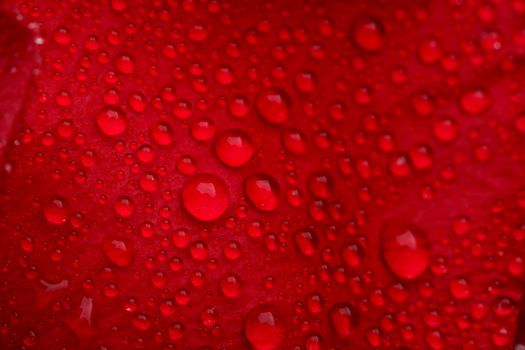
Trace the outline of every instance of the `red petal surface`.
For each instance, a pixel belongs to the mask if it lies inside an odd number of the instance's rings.
[[[10,15],[0,12],[0,99],[3,103],[0,103],[0,164],[3,164],[5,154],[12,128],[18,115],[23,107],[23,103],[31,76],[33,70],[37,59],[35,48],[35,44],[30,30],[25,26],[17,21]]]
[[[156,0],[66,1],[7,1],[2,18],[0,143],[8,137],[15,116],[23,110],[9,143],[0,184],[0,348],[5,349],[458,349],[511,349],[525,342],[523,321],[517,322],[525,279],[525,185],[523,180],[525,120],[525,1],[276,1]]]

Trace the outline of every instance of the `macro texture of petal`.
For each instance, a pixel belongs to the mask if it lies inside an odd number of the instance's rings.
[[[5,0],[0,21],[0,153],[3,158],[0,188],[0,349],[15,349],[182,349],[327,350],[344,349],[513,349],[516,342],[525,343],[525,321],[518,322],[525,277],[525,0],[467,0],[391,1],[383,0]]]

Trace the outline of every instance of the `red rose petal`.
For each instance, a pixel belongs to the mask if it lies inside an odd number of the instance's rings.
[[[42,32],[41,63],[22,108],[21,128],[12,135],[0,192],[0,293],[0,345],[7,349],[167,349],[171,348],[278,349],[475,349],[512,348],[515,339],[522,343],[523,321],[517,322],[525,280],[525,216],[523,118],[525,107],[523,56],[525,50],[522,18],[525,8],[521,1],[480,3],[464,1],[399,2],[341,1],[153,1],[61,2],[13,0],[9,13],[22,19],[23,27],[6,18],[6,43],[14,43],[1,59],[20,58],[17,72],[0,87],[9,122],[0,134],[5,139],[23,98],[34,59],[27,25]],[[391,222],[418,229],[389,229]],[[223,139],[233,131],[242,138]]]
[[[0,12],[0,105],[0,165],[3,165],[4,158],[9,139],[13,126],[18,115],[23,108],[22,104],[26,95],[27,88],[35,65],[36,57],[36,50],[33,36],[29,29],[6,13]]]

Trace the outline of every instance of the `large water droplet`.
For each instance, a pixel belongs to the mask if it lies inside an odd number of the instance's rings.
[[[294,235],[294,240],[296,245],[301,253],[306,256],[312,256],[316,252],[319,239],[316,233],[311,229],[303,229],[298,231]]]
[[[126,131],[127,125],[126,116],[123,110],[116,106],[106,106],[97,114],[96,121],[99,128],[105,136],[116,136],[120,135]]]
[[[202,221],[209,221],[218,219],[224,214],[228,207],[229,203],[229,192],[227,187],[223,180],[216,176],[211,174],[198,174],[187,181],[184,185],[182,191],[182,200],[185,208],[195,218]]]
[[[220,135],[215,146],[215,150],[218,157],[224,164],[233,167],[238,167],[246,164],[251,158],[254,152],[254,148],[252,140],[250,136],[241,130],[233,129],[224,132]]]
[[[329,312],[329,316],[330,322],[333,328],[340,338],[348,338],[358,326],[359,322],[359,316],[358,312],[354,306],[348,303],[340,303],[335,305],[331,308]]]
[[[461,96],[460,101],[460,105],[463,111],[469,114],[475,115],[480,114],[488,110],[492,103],[492,99],[488,92],[482,89],[478,88],[465,91]]]
[[[223,295],[228,298],[235,298],[239,296],[241,292],[241,281],[239,277],[233,274],[232,274],[225,276],[220,282],[220,288]]]
[[[425,232],[416,225],[405,223],[393,223],[384,228],[382,235],[382,250],[384,259],[391,270],[398,276],[405,279],[412,279],[416,278],[424,272],[429,264],[431,253],[431,247]]]
[[[357,46],[366,51],[374,52],[382,48],[384,44],[384,29],[383,25],[380,21],[376,19],[371,17],[366,16],[357,19],[354,24],[352,33],[353,39]]]
[[[162,121],[153,123],[150,129],[151,135],[156,144],[163,146],[170,145],[174,140],[174,133],[173,129],[169,123]]]
[[[126,74],[131,74],[135,72],[136,66],[134,59],[132,56],[126,53],[121,53],[115,60],[115,65],[116,67],[121,73]]]
[[[48,222],[55,225],[60,225],[64,224],[67,220],[68,216],[68,207],[67,203],[65,199],[59,196],[56,196],[50,200],[43,208],[45,217]]]
[[[253,348],[257,350],[270,350],[279,349],[282,342],[285,336],[285,326],[284,321],[281,317],[276,307],[272,305],[259,305],[250,310],[247,315],[245,321],[245,334]]]
[[[128,266],[132,263],[134,255],[134,251],[131,243],[128,239],[124,238],[109,237],[105,237],[102,242],[102,249],[108,259],[116,265],[122,267]]]
[[[259,116],[268,122],[276,125],[285,123],[290,118],[290,109],[291,101],[289,96],[282,90],[276,88],[272,88],[260,92],[257,94],[255,102],[256,109]]]
[[[135,210],[135,206],[133,200],[130,198],[126,196],[121,196],[123,197],[118,198],[116,202],[115,201],[114,209],[117,215],[118,215],[123,218],[128,218],[132,216]]]

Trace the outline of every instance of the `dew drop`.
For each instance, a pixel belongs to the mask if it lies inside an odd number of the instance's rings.
[[[300,92],[305,93],[311,93],[315,91],[316,89],[317,81],[316,77],[313,72],[307,71],[303,71],[296,75],[295,82],[296,87]]]
[[[450,142],[457,138],[458,131],[458,127],[457,123],[454,119],[443,117],[434,122],[433,129],[434,136],[441,142]]]
[[[342,252],[342,257],[345,264],[349,267],[356,267],[360,265],[364,257],[364,253],[363,249],[360,244],[356,243],[349,243],[343,247]]]
[[[62,225],[67,221],[69,212],[67,202],[64,198],[59,196],[55,196],[45,205],[43,209],[44,211],[44,215],[46,219],[50,224],[57,225]]]
[[[124,53],[119,55],[116,59],[115,63],[116,67],[121,73],[126,74],[131,74],[135,72],[136,66],[135,62],[132,56],[126,53]]]
[[[150,172],[145,172],[147,173],[142,174],[139,181],[140,187],[146,192],[153,192],[157,191],[158,187],[158,179],[156,175],[154,173]]]
[[[191,136],[197,141],[204,142],[210,140],[214,136],[216,127],[212,119],[206,118],[200,118],[193,123],[190,130],[191,132]]]
[[[331,196],[334,187],[332,178],[329,174],[323,171],[314,172],[310,177],[308,182],[310,190],[314,196],[321,198],[326,199]]]
[[[244,96],[235,96],[229,101],[228,108],[230,113],[233,117],[238,118],[244,118],[247,116],[250,111],[249,102]]]
[[[245,193],[256,208],[262,211],[272,211],[276,209],[279,204],[280,189],[276,180],[269,175],[262,173],[257,173],[249,176],[245,179],[244,186]]]
[[[174,322],[168,329],[168,333],[169,337],[172,341],[177,341],[183,338],[185,330],[185,329],[184,325],[178,322]]]
[[[339,303],[330,308],[329,315],[330,322],[333,328],[337,334],[340,338],[348,338],[358,326],[359,322],[359,316],[358,312],[352,304],[346,303]]]
[[[139,147],[136,153],[137,159],[143,163],[148,163],[152,162],[155,157],[155,152],[152,146],[147,144],[146,144]]]
[[[317,250],[318,240],[319,240],[317,235],[314,230],[308,229],[304,229],[297,231],[294,235],[294,240],[297,247],[302,254],[306,256],[310,256],[314,255]]]
[[[138,113],[143,113],[146,109],[146,99],[144,95],[140,93],[133,93],[131,94],[130,94],[128,99],[128,103],[132,110]]]
[[[352,35],[354,41],[358,47],[366,51],[373,52],[380,50],[384,44],[384,28],[382,23],[377,19],[370,17],[366,16],[357,19],[353,26]]]
[[[116,202],[115,201],[114,209],[117,214],[118,215],[123,218],[128,218],[132,216],[135,210],[135,207],[133,202],[130,197],[124,196],[119,198],[118,198]]]
[[[151,135],[155,143],[162,146],[166,146],[172,144],[174,140],[174,132],[172,127],[168,122],[160,121],[153,124],[150,129]]]
[[[118,136],[124,133],[127,127],[126,115],[122,109],[116,106],[106,106],[97,114],[96,121],[99,128],[104,135],[109,136]]]
[[[392,223],[384,228],[382,235],[382,250],[383,256],[387,264],[391,271],[401,278],[410,280],[418,277],[426,270],[429,264],[431,255],[431,247],[425,232],[416,225],[405,223]]]
[[[470,280],[465,277],[461,276],[457,276],[449,281],[449,289],[452,296],[456,299],[461,300],[469,298],[472,293]]]
[[[464,92],[461,96],[460,101],[460,105],[463,111],[468,114],[475,115],[480,114],[488,110],[492,103],[492,99],[490,95],[486,91],[482,89],[472,89]]]
[[[128,239],[124,238],[109,237],[105,237],[102,242],[102,249],[107,258],[116,265],[122,267],[128,266],[132,263],[134,255],[134,251],[131,243]]]
[[[224,132],[219,136],[215,146],[215,149],[217,156],[226,166],[237,167],[245,165],[251,158],[254,152],[254,146],[251,137],[243,131],[236,129],[232,129]]]
[[[252,347],[257,350],[272,350],[279,349],[285,337],[285,323],[277,308],[273,305],[258,305],[249,311],[245,319],[244,328],[245,334]]]
[[[149,316],[145,314],[141,313],[138,313],[133,316],[132,321],[133,326],[137,329],[141,331],[146,331],[151,328],[151,321]]]
[[[241,282],[239,277],[233,274],[229,275],[228,275],[221,279],[220,284],[220,288],[223,295],[228,298],[236,298],[240,295],[241,291]]]
[[[289,152],[295,155],[302,155],[306,153],[307,147],[307,139],[305,134],[301,131],[297,129],[289,129],[282,132],[282,143],[285,149]]]
[[[211,221],[220,218],[227,210],[229,203],[229,191],[223,180],[216,176],[211,174],[199,174],[186,181],[182,190],[182,197],[183,205],[190,214],[197,219],[203,221]]]
[[[270,124],[277,125],[283,124],[288,121],[290,114],[290,110],[291,100],[287,93],[282,90],[275,88],[260,91],[256,96],[255,105],[258,115]]]

